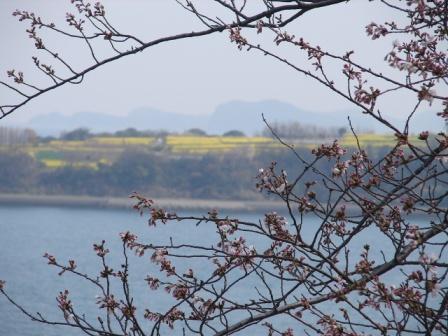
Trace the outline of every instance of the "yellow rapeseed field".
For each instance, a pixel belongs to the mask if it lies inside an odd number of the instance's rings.
[[[238,149],[250,148],[254,149],[256,148],[277,147],[277,143],[270,138],[262,137],[234,137],[212,136],[205,137],[199,136],[166,136],[166,144],[172,153],[179,153],[202,154],[209,152],[223,152]]]
[[[127,146],[128,145],[150,145],[154,143],[155,139],[154,137],[94,137],[86,141],[92,145],[102,145],[119,146],[123,145]]]
[[[396,137],[391,134],[382,134],[366,133],[364,134],[359,134],[357,135],[359,142],[361,146],[380,147],[393,147],[396,143]],[[345,135],[340,141],[341,145],[348,147],[356,147],[357,143],[356,139],[354,135],[350,133]],[[409,140],[414,143],[418,141],[417,136],[410,136]]]
[[[67,148],[68,147],[79,148],[85,146],[86,142],[87,141],[78,141],[70,140],[72,141],[60,140],[53,140],[48,143],[48,146],[53,147],[63,147]]]
[[[110,164],[110,162],[104,159],[102,159],[96,162],[83,161],[73,162],[68,161],[64,160],[52,159],[44,159],[39,162],[42,162],[47,168],[51,168],[53,169],[71,166],[72,167],[83,168],[98,169],[98,165],[99,163],[106,164]]]
[[[63,160],[49,159],[44,159],[40,161],[48,168],[59,168],[67,165],[67,162]]]

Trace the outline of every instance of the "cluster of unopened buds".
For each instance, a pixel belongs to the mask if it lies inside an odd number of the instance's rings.
[[[397,140],[399,145],[387,155],[386,155],[384,159],[385,163],[381,167],[383,172],[385,176],[390,178],[394,176],[399,166],[406,163],[410,161],[414,158],[412,154],[406,156],[404,151],[401,145],[405,144],[408,140],[406,136],[403,136],[399,134],[396,134]]]
[[[152,261],[157,264],[161,263],[164,259],[165,261],[165,256],[169,254],[168,253],[167,249],[163,248],[159,248],[161,249],[156,249],[153,254],[151,258]]]
[[[350,174],[348,181],[348,186],[353,188],[358,187],[363,183],[363,181],[359,173],[357,172],[352,172],[354,173]]]
[[[321,325],[324,332],[323,335],[328,336],[337,336],[348,335],[352,335],[345,330],[342,325],[338,323],[335,319],[327,315],[323,315],[317,322],[318,325]]]
[[[212,261],[216,268],[215,269],[213,273],[214,276],[220,276],[220,277],[225,275],[227,271],[230,267],[230,263],[229,262],[223,263],[220,262],[218,258],[213,258]]]
[[[236,44],[239,50],[241,50],[246,44],[247,46],[247,39],[242,36],[241,33],[241,29],[240,27],[236,27],[234,28],[229,28],[230,38],[230,40],[231,42]]]
[[[70,259],[67,266],[63,266],[61,271],[57,274],[60,276],[66,272],[67,271],[72,271],[76,269],[77,267],[77,265],[75,261]]]
[[[179,320],[183,320],[185,315],[184,312],[175,307],[174,306],[167,314],[163,315],[159,313],[155,313],[145,309],[144,318],[149,320],[151,321],[162,322],[166,324],[167,324],[170,329],[173,329],[175,321]]]
[[[438,42],[437,38],[426,33],[416,32],[417,39],[404,43],[398,44],[394,44],[394,49],[388,54],[387,59],[390,65],[398,69],[408,71],[410,74],[418,72],[425,80],[429,75],[438,76],[445,76],[447,71],[444,61],[446,55],[443,51],[438,52],[437,49]]]
[[[129,319],[133,317],[134,317],[135,311],[136,311],[136,307],[130,304],[129,304],[122,302],[121,301],[121,306],[119,307],[123,316]]]
[[[388,29],[384,26],[373,22],[366,26],[366,32],[369,37],[370,35],[373,40],[374,40],[387,35],[388,31]]]
[[[147,247],[144,245],[138,242],[137,239],[138,237],[134,234],[133,234],[128,231],[122,233],[120,233],[120,237],[125,246],[131,250],[133,250],[137,256],[143,256]]]
[[[333,233],[337,236],[342,237],[346,235],[348,233],[346,228],[346,224],[345,220],[340,222],[328,222],[323,225],[323,232],[322,232],[324,239],[324,243],[327,244],[331,243],[331,237]]]
[[[443,6],[444,0],[437,0],[433,1],[408,1],[407,4],[410,8],[406,10],[411,20],[411,24],[401,29],[393,22],[382,25],[372,23],[365,27],[368,35],[375,39],[398,32],[407,31],[416,38],[409,41],[402,42],[394,41],[392,51],[385,57],[389,65],[401,71],[407,71],[409,75],[417,73],[426,80],[429,76],[440,77],[446,76],[448,70],[446,66],[446,49],[441,45],[441,51],[438,50],[438,45],[443,41],[446,36],[446,26],[444,29],[441,23],[446,17],[446,8]],[[442,27],[434,30],[435,35],[431,35],[428,31],[421,29],[424,26],[434,26],[438,24]],[[426,100],[432,101],[434,94],[430,93],[421,95]]]
[[[17,10],[12,13],[13,16],[18,17],[19,21],[23,21],[28,20],[30,21],[30,26],[32,27],[36,27],[41,28],[44,26],[46,26],[50,28],[54,28],[55,27],[54,23],[46,24],[42,21],[41,17],[35,15],[35,13],[30,12],[22,10]]]
[[[157,222],[159,221],[165,224],[170,220],[174,219],[178,216],[174,213],[170,213],[160,208],[152,208],[151,211],[151,216],[148,222],[150,226],[156,226]]]
[[[177,282],[179,283],[167,285],[164,290],[168,293],[171,293],[174,298],[178,300],[180,300],[184,299],[190,294],[190,290],[186,284],[182,282]]]
[[[361,172],[368,168],[369,167],[371,163],[369,159],[368,158],[367,153],[363,150],[359,151],[361,152],[357,152],[353,153],[349,162],[350,165],[356,168],[356,171]]]
[[[276,163],[274,161],[270,167],[265,169],[263,168],[259,169],[259,172],[257,176],[258,181],[255,187],[260,191],[266,190],[273,193],[282,194],[286,192],[288,184],[287,178],[287,174],[285,170],[281,170],[280,174],[278,176],[275,172],[275,167]]]
[[[120,237],[123,242],[127,245],[129,246],[133,244],[136,241],[138,237],[134,234],[128,231],[120,233]]]
[[[311,200],[315,198],[315,196],[314,192],[308,192],[307,195],[307,197],[301,197],[296,200],[298,204],[298,208],[299,212],[304,213],[306,213],[312,211],[316,209],[316,205],[312,203],[311,204]]]
[[[333,140],[335,141],[331,145],[321,144],[317,149],[313,149],[312,152],[315,156],[320,157],[327,157],[328,159],[333,158],[339,158],[345,154],[346,150],[342,147],[339,144],[337,140]]]
[[[46,252],[46,253],[42,256],[48,260],[48,264],[51,265],[55,265],[57,264],[56,259],[53,255],[50,255],[50,254]]]
[[[418,307],[418,305],[415,305],[416,302],[420,302],[422,298],[423,294],[418,290],[410,286],[404,285],[400,285],[398,288],[392,287],[392,294],[398,298],[398,300],[396,299],[397,304],[405,308]],[[409,303],[413,303],[415,304],[413,305],[409,305]]]
[[[136,210],[142,215],[145,209],[151,209],[154,203],[154,201],[150,199],[146,198],[135,192],[128,197],[137,200],[137,203],[132,207]]]
[[[338,177],[345,173],[349,165],[348,161],[343,161],[345,162],[337,162],[334,167],[332,171],[332,176],[334,177]]]
[[[92,7],[91,3],[87,2],[87,3],[82,0],[71,0],[71,3],[75,5],[75,6],[78,10],[79,13],[83,13],[88,17],[105,16],[105,9],[103,5],[99,2],[96,2],[93,7],[93,11],[92,8],[90,7]]]
[[[374,265],[375,261],[369,261],[368,257],[368,253],[370,248],[367,244],[366,246],[365,244],[363,252],[361,254],[361,260],[355,265],[355,269],[357,273],[366,274],[370,273],[371,270],[373,265]]]
[[[66,16],[66,22],[71,26],[75,27],[78,31],[82,32],[83,30],[83,26],[85,22],[85,20],[81,19],[76,19],[74,14],[70,13],[67,13]]]
[[[280,31],[282,32],[278,32],[274,40],[274,42],[278,45],[282,43],[283,42],[290,42],[294,41],[295,37],[294,35],[290,35],[289,33],[285,31]]]
[[[101,244],[94,244],[93,247],[95,252],[99,257],[103,257],[107,255],[110,252],[109,249],[105,248],[105,241],[103,240]]]
[[[393,226],[394,230],[398,232],[402,227],[403,218],[402,217],[400,208],[396,205],[392,207],[387,214],[387,218],[393,223]]]
[[[168,251],[166,248],[158,248],[157,250],[156,248],[150,260],[156,264],[161,266],[161,271],[165,271],[168,277],[175,274],[175,268],[172,264],[170,260],[167,259]]]
[[[119,307],[119,302],[117,302],[113,294],[109,294],[111,295],[100,296],[99,294],[96,298],[97,298],[97,302],[96,302],[100,309],[107,309],[108,312],[112,312]]]
[[[222,220],[217,222],[216,224],[219,232],[222,238],[226,239],[228,235],[231,235],[237,230],[238,226],[238,222],[227,219],[226,220]]]
[[[71,314],[72,308],[72,303],[70,299],[69,298],[69,291],[67,290],[63,290],[65,291],[60,292],[56,300],[58,304],[59,310],[60,308],[63,313],[65,318],[68,319]]]
[[[218,245],[222,250],[224,252],[229,255],[231,261],[236,265],[242,266],[246,266],[250,264],[250,257],[256,254],[255,247],[252,245],[248,246],[245,239],[242,237],[240,237],[231,241],[227,241],[219,242]]]
[[[352,65],[348,64],[344,64],[342,72],[351,80],[357,80],[360,85],[362,81],[362,75],[361,71],[357,71]]]
[[[312,64],[316,65],[320,65],[321,60],[322,58],[325,54],[318,45],[314,47],[312,46],[302,38],[300,38],[299,41],[295,42],[296,45],[300,47],[300,49],[304,50],[307,52],[309,60],[315,59],[317,62]]]
[[[287,222],[285,217],[278,215],[276,212],[266,213],[265,216],[264,223],[267,228],[272,235],[281,239],[283,239],[287,240],[291,238],[291,236],[287,228],[287,226],[288,222]]]
[[[223,306],[224,306],[224,302],[222,301],[217,301],[210,299],[205,299],[202,297],[195,295],[192,301],[195,305],[195,309],[190,313],[189,318],[189,319],[194,320],[203,320],[205,316],[209,316],[214,313],[216,309],[221,309],[221,311]]]
[[[437,94],[435,90],[436,89],[432,89],[425,86],[423,86],[418,93],[418,97],[420,101],[421,100],[428,101],[430,105],[432,104],[434,100],[434,96],[438,95]]]
[[[375,103],[377,98],[380,94],[381,93],[379,89],[372,87],[371,87],[367,90],[362,87],[363,86],[357,86],[355,92],[354,91],[355,95],[354,98],[356,102],[364,104],[368,106],[373,106]]]
[[[24,81],[24,76],[23,72],[20,72],[20,71],[16,73],[15,70],[8,70],[7,72],[7,76],[13,79],[15,83],[22,84]]]
[[[150,289],[154,290],[158,289],[160,285],[160,281],[159,279],[154,277],[148,276],[145,280],[149,286],[150,288]]]

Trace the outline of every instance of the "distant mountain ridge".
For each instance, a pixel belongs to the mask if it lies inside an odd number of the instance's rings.
[[[34,129],[41,135],[58,135],[62,132],[81,127],[87,127],[93,132],[112,132],[132,127],[141,130],[165,130],[173,132],[182,132],[192,128],[200,128],[211,134],[221,134],[227,131],[236,129],[250,135],[260,132],[265,126],[262,119],[262,114],[270,122],[297,122],[324,127],[335,127],[348,126],[347,118],[349,115],[355,129],[363,131],[369,130],[379,132],[385,131],[376,122],[372,122],[371,118],[356,111],[335,111],[331,113],[314,112],[302,110],[292,104],[275,100],[268,100],[253,102],[236,100],[220,104],[211,115],[189,115],[164,111],[148,107],[144,107],[133,110],[126,116],[117,116],[94,112],[80,112],[68,116],[57,113],[50,113],[33,118],[28,123],[14,125],[20,127],[28,127]],[[417,132],[422,130],[441,131],[444,126],[440,118],[430,118],[421,112],[414,117],[412,131]],[[390,118],[395,125],[403,125],[405,121],[394,118]]]

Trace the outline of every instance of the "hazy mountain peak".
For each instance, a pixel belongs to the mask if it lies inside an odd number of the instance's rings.
[[[348,126],[347,116],[350,116],[352,123],[356,129],[362,131],[371,130],[380,132],[385,130],[370,117],[357,111],[336,111],[327,113],[303,110],[292,104],[276,100],[271,99],[260,101],[253,101],[234,100],[219,104],[211,115],[189,115],[161,110],[149,107],[142,107],[134,109],[124,116],[119,116],[102,113],[87,111],[76,113],[72,115],[65,115],[53,112],[33,118],[27,123],[14,125],[20,127],[29,127],[35,129],[40,135],[59,135],[62,131],[66,131],[81,127],[87,127],[93,132],[112,132],[131,127],[141,130],[165,130],[173,132],[182,132],[192,128],[200,128],[211,134],[221,134],[230,130],[239,130],[249,135],[259,132],[265,127],[262,118],[263,114],[270,123],[277,122],[297,122],[324,127],[335,127]],[[414,133],[422,130],[441,131],[445,126],[440,118],[435,117],[435,113],[419,113],[414,116],[411,129]],[[401,128],[404,124],[404,119],[390,118],[391,122]]]

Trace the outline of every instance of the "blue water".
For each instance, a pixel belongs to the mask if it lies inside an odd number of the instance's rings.
[[[195,223],[177,223],[173,226],[148,227],[146,220],[133,210],[39,207],[10,207],[0,206],[0,279],[6,280],[7,293],[31,313],[39,312],[51,320],[63,320],[55,299],[59,292],[67,288],[72,294],[72,298],[79,311],[89,313],[97,312],[95,305],[95,296],[100,293],[96,288],[69,275],[57,276],[58,270],[46,264],[46,260],[42,256],[46,252],[56,256],[59,261],[66,263],[70,259],[75,259],[81,272],[92,274],[99,269],[99,258],[93,253],[92,244],[100,242],[104,239],[111,252],[109,256],[112,265],[117,271],[121,262],[121,241],[118,234],[129,230],[138,235],[141,241],[157,244],[168,244],[171,238],[174,243],[182,241],[197,242],[203,241],[205,236],[212,236],[216,230],[214,226],[202,227],[200,235],[195,228]],[[32,321],[5,300],[4,296],[0,296],[0,336],[16,335],[27,336],[43,335],[47,336],[66,335],[80,335],[77,331],[66,327],[48,326]],[[166,294],[156,298],[143,280],[149,274],[157,274],[158,268],[151,263],[148,255],[143,258],[132,257],[130,273],[137,303],[155,310],[167,307]],[[258,220],[257,215],[237,215],[240,218]],[[201,266],[192,260],[188,266]]]
[[[8,207],[0,206],[0,279],[7,280],[7,291],[15,300],[32,313],[39,312],[51,320],[63,320],[55,299],[59,292],[67,288],[72,294],[71,298],[80,313],[85,312],[87,316],[96,316],[95,296],[99,293],[98,289],[69,275],[57,276],[58,271],[53,267],[46,265],[46,261],[42,256],[46,252],[56,256],[61,262],[66,263],[70,259],[76,259],[79,272],[91,274],[98,271],[100,259],[93,253],[92,244],[105,239],[111,252],[108,257],[115,270],[119,269],[121,261],[121,244],[119,233],[128,230],[138,235],[141,241],[154,244],[168,244],[172,240],[174,244],[184,242],[213,244],[216,240],[216,230],[214,224],[204,224],[199,228],[192,222],[174,223],[170,225],[149,228],[145,218],[130,210],[89,209],[42,207]],[[0,296],[0,336],[14,335],[31,336],[81,335],[77,330],[65,327],[46,326],[32,321],[5,300],[4,296]],[[160,295],[150,290],[143,280],[148,274],[157,275],[158,267],[149,262],[149,255],[142,258],[132,257],[130,270],[132,287],[137,307],[149,308],[153,311],[166,308],[173,302],[168,295]],[[370,241],[373,253],[379,254],[379,249],[387,253],[390,248],[385,240],[377,234],[370,232],[351,246],[352,253],[359,255],[362,245]],[[186,270],[191,267],[207,274],[208,269],[200,261],[189,259],[181,262],[178,268]],[[249,297],[254,290],[254,284],[246,283],[236,287],[232,294],[236,297]],[[304,233],[307,237],[319,226],[315,218],[307,218]],[[234,214],[235,217],[256,222],[261,216],[254,214]]]

